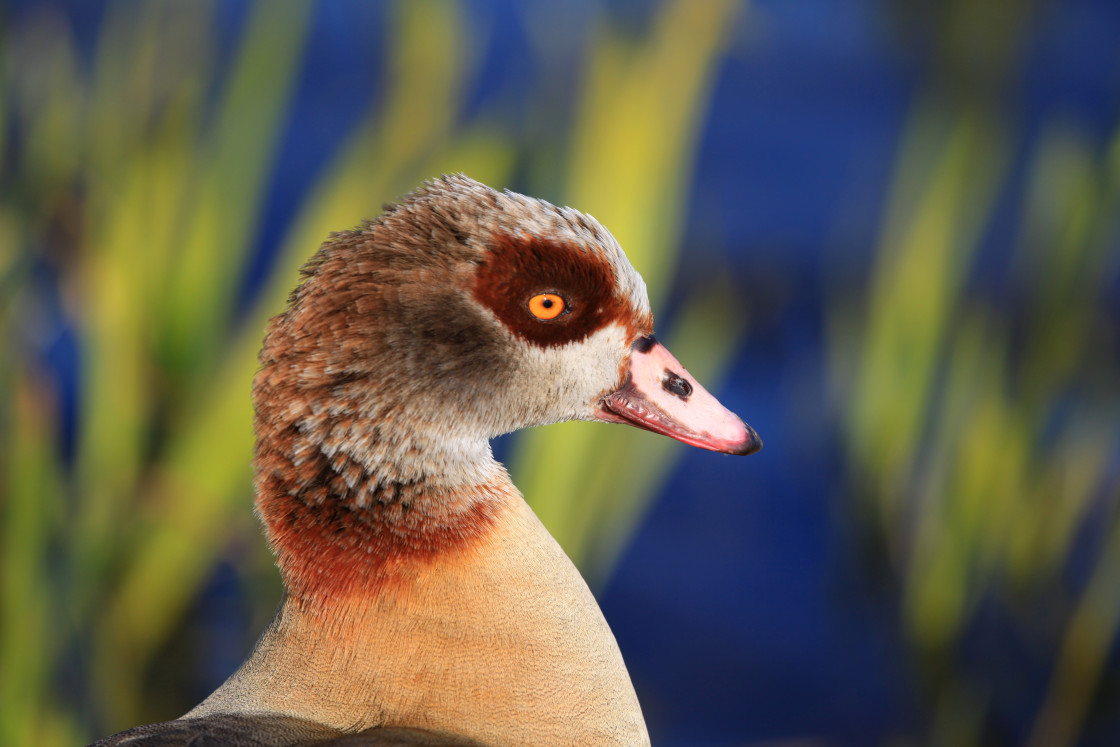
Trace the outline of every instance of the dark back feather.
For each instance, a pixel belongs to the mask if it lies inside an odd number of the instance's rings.
[[[94,742],[88,747],[485,747],[480,743],[451,735],[410,728],[376,728],[353,734],[345,734],[321,724],[277,715],[257,716],[230,714],[223,714],[203,718],[183,719],[139,726]]]

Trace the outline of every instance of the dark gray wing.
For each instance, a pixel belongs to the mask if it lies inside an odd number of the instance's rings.
[[[354,734],[347,734],[318,723],[276,715],[253,715],[219,714],[208,717],[176,720],[136,727],[92,743],[89,747],[485,747],[479,743],[451,735],[409,728],[377,728]]]

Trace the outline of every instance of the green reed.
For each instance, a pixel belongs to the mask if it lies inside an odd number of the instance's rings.
[[[844,410],[843,427],[852,477],[849,490],[898,587],[902,630],[927,685],[934,720],[923,744],[983,744],[991,683],[967,668],[960,646],[982,605],[996,605],[1030,640],[1058,642],[1051,687],[1034,726],[1031,745],[1073,745],[1081,731],[1120,622],[1120,599],[1115,581],[1120,488],[1108,467],[1120,448],[1120,362],[1106,344],[1117,324],[1106,312],[1104,293],[1117,276],[1117,215],[1120,208],[1120,132],[1103,158],[1076,128],[1055,121],[1032,153],[1020,232],[1006,271],[1017,305],[999,305],[968,289],[980,240],[993,217],[995,196],[1008,181],[1007,155],[1016,135],[995,117],[929,100],[917,105],[906,132],[874,272],[864,299],[838,299],[831,321],[833,362]],[[1088,583],[1071,585],[1065,573],[1078,535],[1094,525],[1103,529]]]

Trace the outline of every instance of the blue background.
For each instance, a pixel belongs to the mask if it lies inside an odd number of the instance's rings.
[[[671,294],[657,319],[670,324],[679,305],[718,274],[728,274],[751,323],[726,380],[712,383],[715,394],[759,431],[767,446],[756,456],[738,460],[689,449],[663,488],[614,573],[597,595],[622,648],[656,743],[664,745],[733,745],[807,736],[843,745],[882,744],[893,736],[920,733],[931,714],[898,624],[898,602],[886,573],[864,546],[844,489],[845,466],[824,348],[831,299],[862,292],[880,238],[886,199],[905,120],[918,98],[938,87],[935,51],[920,30],[925,4],[862,0],[756,0],[741,15],[730,54],[720,61],[692,178],[684,242]],[[1064,116],[1105,145],[1120,123],[1120,4],[1112,0],[1072,0],[1038,5],[1012,71],[997,87],[997,108],[1016,130],[1011,177],[1001,193],[970,283],[972,292],[1005,301],[1010,283],[1001,263],[1014,239],[1013,219],[1022,210],[1025,157],[1034,148],[1044,122]],[[385,8],[378,3],[337,0],[316,5],[306,54],[260,218],[261,230],[239,301],[247,309],[296,210],[313,182],[383,91]],[[570,2],[555,67],[544,70],[532,55],[518,2],[467,2],[470,33],[484,40],[482,72],[472,80],[466,111],[499,110],[502,129],[530,151],[566,138],[563,118],[539,117],[540,88],[576,78],[584,29],[601,7],[587,2]],[[995,713],[984,743],[1021,744],[1050,675],[1047,655],[1019,640],[999,611],[980,615],[962,643],[963,660],[992,673]],[[254,635],[236,573],[220,568],[190,613],[214,655],[192,676],[193,695],[205,695],[239,663]],[[61,374],[75,417],[79,353],[64,327],[41,352]],[[1120,744],[1120,703],[1105,703],[1084,744]],[[92,46],[101,14],[101,3],[63,3],[80,40]],[[631,1],[607,3],[605,13],[640,34],[656,5]],[[216,5],[228,54],[248,16],[246,3],[226,1]],[[8,1],[6,13],[16,19],[36,3]],[[1120,296],[1113,281],[1109,308],[1120,319]],[[551,104],[560,113],[572,103],[561,98]],[[499,187],[529,189],[516,181]]]

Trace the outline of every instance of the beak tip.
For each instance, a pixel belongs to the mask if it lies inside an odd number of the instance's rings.
[[[747,433],[747,437],[740,445],[727,452],[734,455],[740,455],[744,456],[753,454],[761,450],[763,446],[763,442],[756,431],[751,426],[744,424]]]

